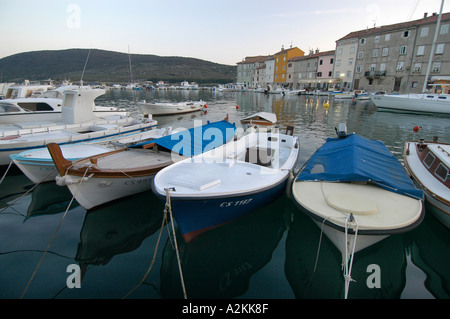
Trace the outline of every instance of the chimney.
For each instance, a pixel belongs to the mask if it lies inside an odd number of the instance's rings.
[[[427,18],[428,14],[429,13],[425,12],[423,17],[424,19]]]

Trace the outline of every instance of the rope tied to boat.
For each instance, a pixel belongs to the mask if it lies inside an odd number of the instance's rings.
[[[357,239],[358,227],[358,223],[352,213],[346,218],[345,225],[345,256],[344,265],[345,293],[345,299],[347,299],[348,295],[349,288],[350,282],[356,282],[351,276],[351,274],[353,263],[356,244]],[[350,241],[349,243],[348,233],[349,223],[354,223],[356,227],[354,229],[354,237],[352,245],[352,250],[350,255],[349,251],[349,247]],[[350,264],[349,262],[350,259]]]
[[[187,299],[187,297],[185,285],[182,271],[181,262],[179,254],[179,252],[174,225],[174,220],[172,214],[170,191],[175,191],[175,190],[174,186],[170,188],[165,188],[166,194],[166,198],[165,211],[167,210],[169,213],[170,218],[172,227],[172,231],[174,238],[174,242],[177,259],[181,283],[183,291],[184,299]]]

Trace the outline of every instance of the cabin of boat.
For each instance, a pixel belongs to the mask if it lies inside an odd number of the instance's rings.
[[[440,143],[439,145],[434,143],[427,143],[422,139],[416,144],[417,152],[418,156],[421,162],[424,166],[437,180],[443,184],[448,188],[450,188],[449,167],[450,144],[446,144]],[[408,149],[407,152],[411,152]]]

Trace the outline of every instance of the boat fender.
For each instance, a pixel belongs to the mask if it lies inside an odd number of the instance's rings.
[[[60,186],[65,186],[73,184],[75,184],[87,181],[95,174],[90,174],[89,176],[80,178],[78,179],[74,179],[67,176],[56,176],[55,180],[57,185]]]

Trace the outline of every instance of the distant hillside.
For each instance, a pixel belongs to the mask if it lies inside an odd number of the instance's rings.
[[[94,49],[92,48],[83,78],[85,82],[125,83],[130,81],[129,62],[131,56],[132,76],[134,81],[159,81],[180,82],[185,80],[190,82],[194,81],[200,84],[205,83],[223,83],[234,82],[236,75],[236,66],[224,65],[193,58],[177,57],[165,57],[153,55],[130,54]],[[42,80],[46,79],[79,81],[90,49],[69,49],[65,50],[28,52],[17,54],[0,59],[0,70],[3,82],[15,82],[19,83],[26,79],[33,80]]]

